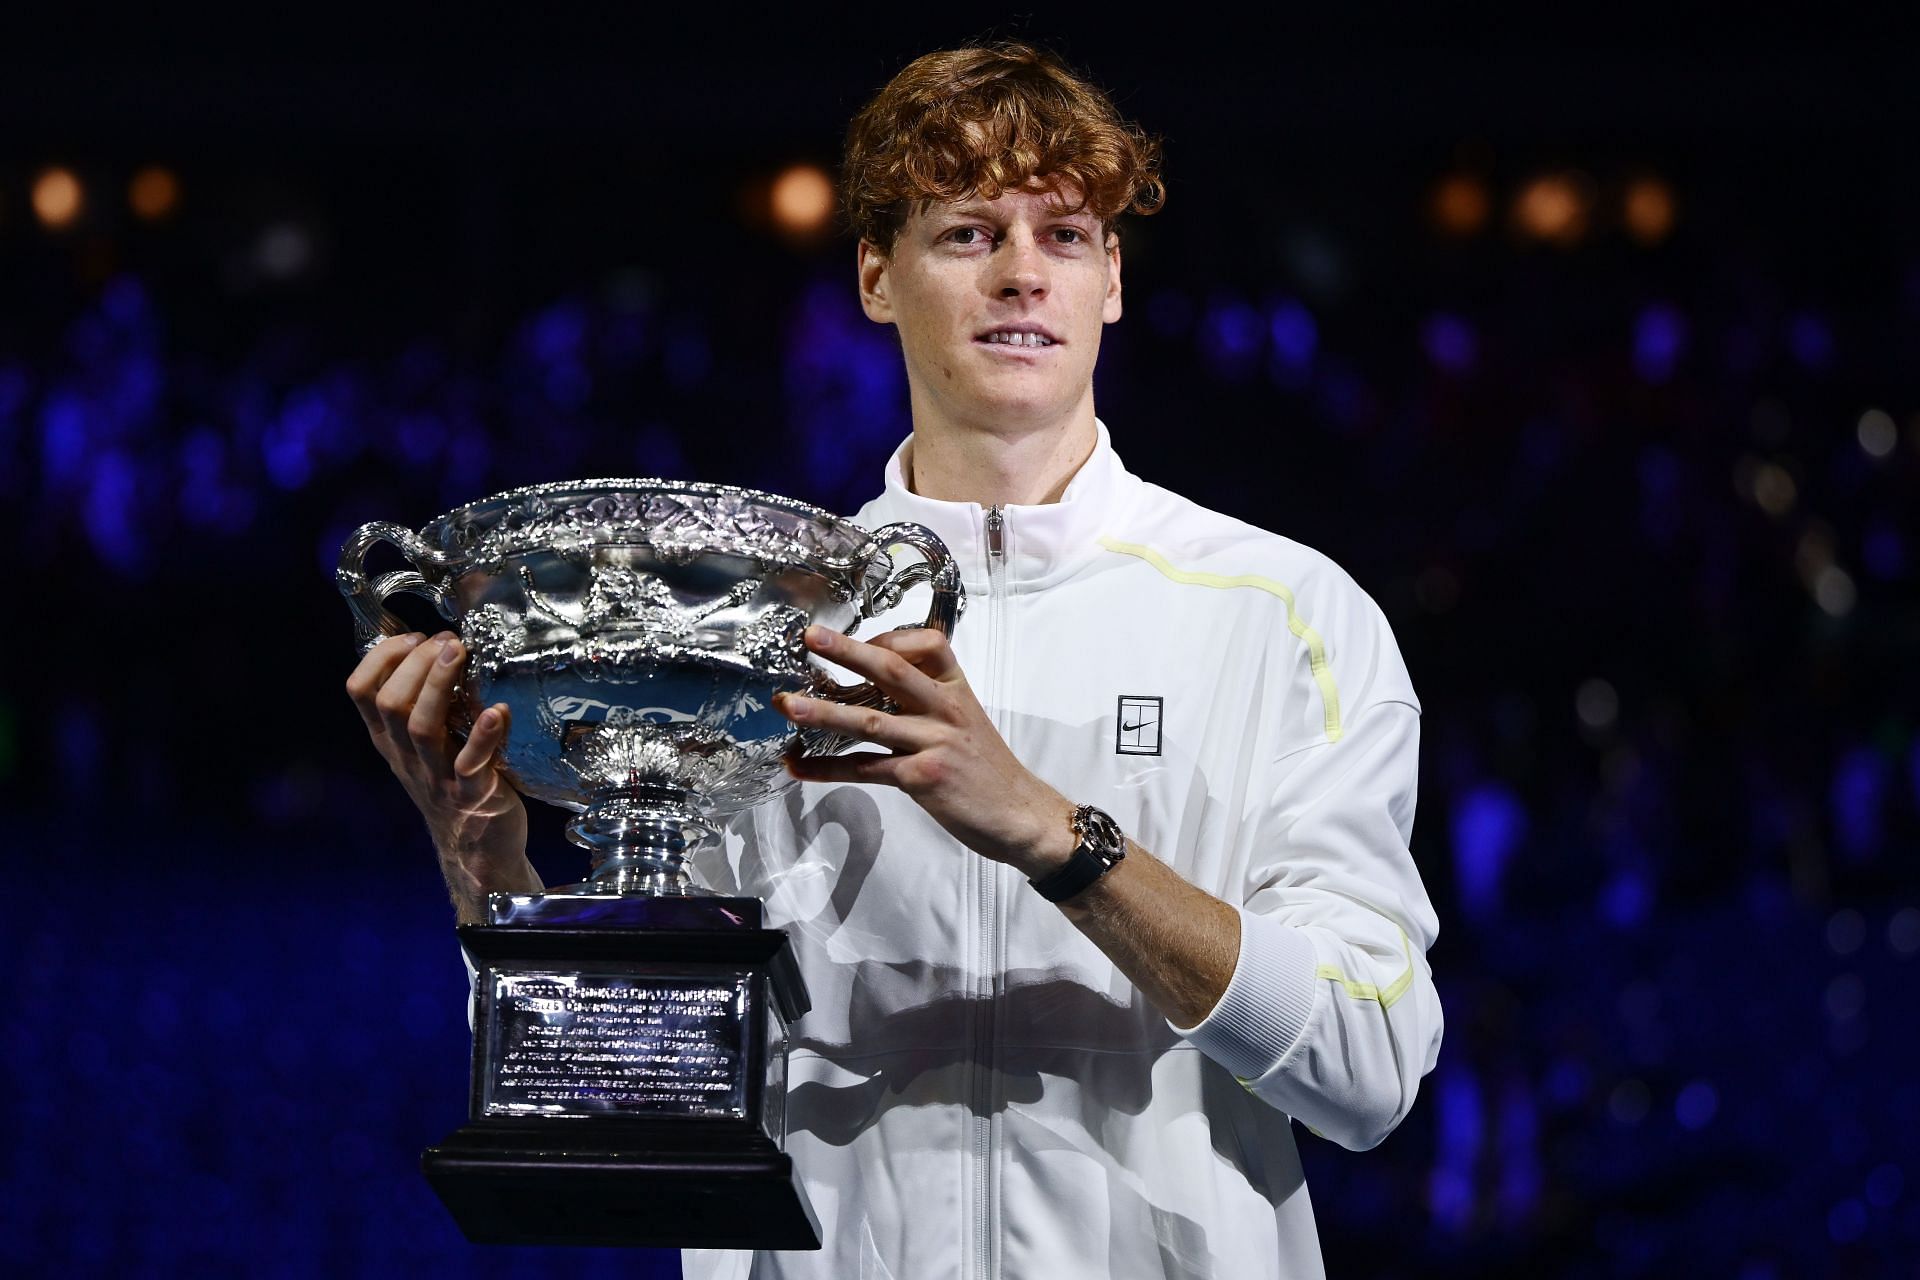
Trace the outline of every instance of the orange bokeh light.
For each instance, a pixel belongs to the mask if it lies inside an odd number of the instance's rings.
[[[1437,227],[1447,234],[1463,236],[1476,232],[1486,223],[1491,207],[1491,198],[1485,185],[1479,178],[1466,174],[1452,174],[1442,179],[1435,185],[1430,198],[1430,214]]]
[[[815,165],[801,164],[789,167],[774,180],[770,193],[770,208],[775,223],[781,230],[794,235],[811,236],[825,229],[834,212],[835,196],[833,182],[824,170]]]
[[[79,218],[84,208],[84,190],[77,176],[67,168],[53,167],[43,171],[35,178],[31,190],[31,202],[37,216],[48,229],[61,230],[73,225]]]
[[[1516,196],[1513,208],[1514,222],[1521,232],[1536,239],[1563,246],[1577,243],[1587,232],[1591,202],[1591,185],[1582,175],[1565,173],[1539,175],[1527,183]]]
[[[1629,183],[1624,194],[1622,211],[1624,224],[1632,237],[1643,244],[1655,244],[1665,239],[1672,231],[1677,215],[1674,193],[1667,183],[1657,177],[1639,177]]]
[[[164,167],[150,166],[137,172],[129,182],[128,193],[129,205],[138,217],[150,221],[162,219],[172,214],[178,207],[181,197],[181,185],[176,175]]]

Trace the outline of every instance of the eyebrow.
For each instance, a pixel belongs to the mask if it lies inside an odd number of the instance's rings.
[[[951,219],[982,218],[993,219],[997,217],[990,205],[976,201],[930,213],[930,219],[936,221]],[[1084,217],[1097,223],[1099,219],[1089,206],[1075,210],[1049,207],[1045,209],[1045,216],[1049,218],[1068,219]]]

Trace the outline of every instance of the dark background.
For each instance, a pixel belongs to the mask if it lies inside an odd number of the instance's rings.
[[[1387,610],[1426,708],[1416,854],[1443,925],[1431,957],[1449,1025],[1413,1115],[1377,1150],[1352,1154],[1297,1130],[1332,1276],[1903,1276],[1920,1274],[1920,1000],[1917,502],[1920,498],[1920,100],[1909,33],[1823,14],[1800,25],[1620,11],[1555,21],[1375,12],[1143,29],[1109,11],[1003,22],[1084,66],[1167,144],[1168,207],[1125,229],[1127,318],[1107,333],[1097,399],[1131,470],[1333,555]],[[59,15],[0,43],[0,532],[12,554],[0,646],[0,838],[14,886],[0,934],[0,1268],[45,1275],[674,1274],[673,1255],[476,1248],[461,1241],[414,1165],[464,1112],[464,983],[430,849],[339,688],[353,657],[331,570],[344,533],[368,518],[413,524],[499,487],[584,475],[661,474],[748,483],[851,511],[908,425],[895,343],[854,306],[849,242],[781,236],[764,215],[764,186],[790,163],[833,164],[846,117],[911,55],[978,36],[994,13],[945,20],[854,10],[692,20],[294,15],[249,28]],[[1564,172],[1592,198],[1585,232],[1562,245],[1528,238],[1511,215],[1528,182]],[[89,198],[74,226],[41,226],[28,194],[47,165],[71,167]],[[1651,176],[1674,193],[1672,231],[1643,242],[1621,220],[1628,184]],[[1480,185],[1492,210],[1477,231],[1442,233],[1431,201],[1449,175]],[[157,223],[129,212],[129,177],[156,163],[179,176],[180,206]],[[553,880],[583,868],[542,810],[535,856]]]

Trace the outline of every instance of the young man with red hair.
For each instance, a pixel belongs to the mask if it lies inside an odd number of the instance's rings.
[[[880,621],[869,641],[812,631],[814,653],[887,689],[895,714],[786,696],[780,709],[797,724],[849,733],[872,749],[793,762],[805,785],[742,818],[703,878],[721,891],[756,895],[794,939],[814,1004],[794,1030],[787,1143],[822,1222],[821,1253],[685,1255],[690,1278],[1305,1277],[1323,1270],[1289,1117],[1355,1151],[1376,1145],[1405,1117],[1437,1055],[1443,1022],[1426,957],[1438,924],[1408,849],[1417,774],[1418,702],[1383,615],[1347,574],[1312,549],[1201,508],[1126,472],[1094,411],[1092,378],[1102,329],[1123,311],[1117,217],[1159,207],[1158,149],[1098,92],[1043,52],[1008,44],[930,54],[907,66],[852,122],[843,177],[866,315],[899,331],[914,429],[887,467],[885,492],[854,518],[868,527],[908,519],[939,532],[959,560],[971,604],[953,639]],[[374,736],[426,815],[463,920],[477,919],[486,892],[539,887],[524,854],[524,811],[489,763],[505,724],[491,712],[456,755],[442,728],[461,646],[409,636],[376,647],[349,684]]]

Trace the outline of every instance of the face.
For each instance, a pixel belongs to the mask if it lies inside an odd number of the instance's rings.
[[[1057,195],[1027,188],[986,199],[937,204],[911,213],[888,254],[863,241],[859,250],[859,271],[863,308],[872,320],[896,325],[902,345],[917,420],[930,411],[949,423],[1005,434],[1058,425],[1091,405],[1092,379],[1102,327],[1121,315],[1121,264],[1117,239],[1104,237],[1099,218],[1089,211],[1067,214]]]

